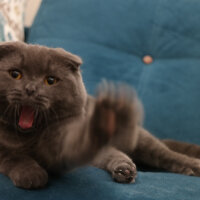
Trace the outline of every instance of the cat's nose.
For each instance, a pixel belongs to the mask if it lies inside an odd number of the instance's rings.
[[[33,95],[35,91],[34,90],[26,89],[26,92],[28,96],[29,96]]]
[[[34,94],[36,90],[36,87],[34,85],[28,84],[25,89],[28,96],[30,96]]]

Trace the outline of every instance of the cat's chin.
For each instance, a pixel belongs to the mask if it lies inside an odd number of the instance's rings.
[[[36,128],[34,126],[30,128],[25,129],[21,128],[18,124],[17,127],[17,128],[20,133],[28,134],[29,132],[29,134],[35,132],[36,130]]]

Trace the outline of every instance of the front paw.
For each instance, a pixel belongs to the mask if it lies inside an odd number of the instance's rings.
[[[135,177],[136,179],[137,172],[135,164],[130,162],[124,162],[126,161],[119,163],[112,172],[112,176],[115,181],[121,183],[134,183],[135,181]]]
[[[125,85],[121,84],[115,85],[112,83],[103,82],[100,86],[97,94],[95,107],[91,122],[92,128],[92,132],[102,139],[103,142],[107,141],[111,138],[116,134],[123,132],[122,130],[127,127],[133,130],[137,120],[138,120],[138,109],[137,105],[138,101],[135,93],[133,89]]]
[[[43,187],[47,184],[48,180],[48,175],[46,171],[39,166],[35,166],[23,166],[17,167],[11,170],[9,176],[13,182],[15,186],[26,189],[34,189]]]

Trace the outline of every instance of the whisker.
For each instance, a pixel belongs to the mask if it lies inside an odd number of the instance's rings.
[[[35,120],[37,120],[38,116],[38,105],[36,105],[35,108]]]
[[[15,91],[20,92],[20,90],[15,88],[10,90],[11,91]]]
[[[17,132],[17,107],[15,103],[14,110],[14,122],[15,132]]]
[[[49,132],[48,119],[48,115],[46,113],[44,109],[42,112],[42,114],[43,114],[46,127],[48,134]]]
[[[51,111],[55,114],[57,122],[59,122],[60,121],[59,116],[55,110],[56,109],[50,108],[50,112]]]
[[[16,98],[14,98],[10,100],[14,103],[16,103],[20,102],[20,99]]]
[[[41,106],[36,105],[35,108],[35,120],[37,124],[41,124],[42,122],[42,118],[41,113],[39,107]]]
[[[10,103],[6,108],[3,114],[3,116],[5,116],[9,110],[11,106]]]
[[[21,97],[23,95],[16,93],[8,93],[7,96],[13,97],[11,96],[16,97]]]
[[[48,102],[48,98],[44,96],[37,96],[35,99],[39,101],[46,102]]]
[[[39,95],[35,98],[43,99],[47,99],[49,98],[43,95]]]
[[[15,111],[14,109],[14,126],[15,134],[18,140],[18,143],[19,141],[21,145],[22,143],[21,138],[17,130],[18,129],[17,124],[17,118],[19,111],[19,104],[15,104],[14,107]]]
[[[35,104],[39,107],[44,107],[44,104],[41,102],[36,101]]]

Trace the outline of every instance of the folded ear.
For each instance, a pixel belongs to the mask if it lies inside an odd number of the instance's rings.
[[[78,70],[79,68],[82,63],[82,59],[80,57],[69,52],[64,50],[65,49],[60,48],[56,48],[56,50],[62,58],[67,67],[69,67],[73,70]]]
[[[23,43],[21,42],[0,42],[0,59],[6,56],[10,56],[9,55],[18,51],[18,47],[23,45]]]

